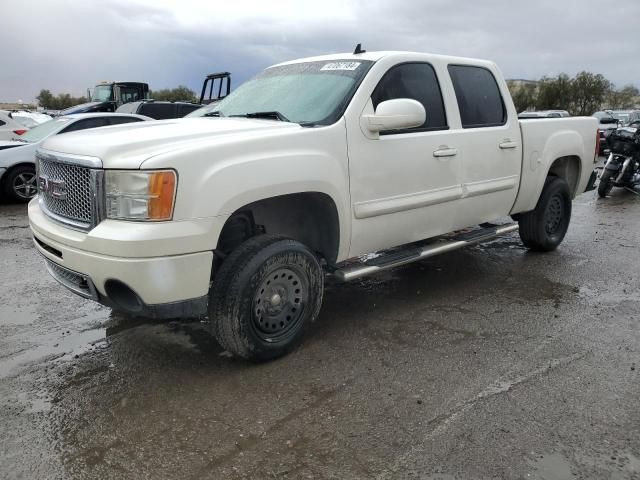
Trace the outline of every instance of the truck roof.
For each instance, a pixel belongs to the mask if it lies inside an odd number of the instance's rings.
[[[101,81],[96,84],[96,86],[101,85],[123,84],[127,84],[140,85],[142,84],[147,85],[147,83],[145,82],[125,81]]]
[[[473,58],[452,56],[422,52],[398,51],[379,51],[369,52],[357,54],[351,53],[341,53],[303,58],[280,63],[272,66],[273,67],[291,64],[319,61],[344,60],[351,60],[356,61],[360,60],[377,61],[385,57],[393,56],[414,55],[424,56],[425,58],[439,59],[451,63],[475,63],[473,64],[483,63],[491,64],[495,63],[488,60]]]

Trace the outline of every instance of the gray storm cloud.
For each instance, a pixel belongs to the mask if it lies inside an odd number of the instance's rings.
[[[274,9],[253,12],[248,2],[237,2],[236,10],[216,14],[215,9],[198,10],[198,2],[157,2],[110,0],[87,2],[76,0],[0,2],[0,45],[4,45],[0,63],[0,101],[32,100],[42,88],[79,95],[100,80],[146,80],[154,90],[184,84],[197,91],[205,74],[221,70],[232,71],[236,85],[270,64],[303,56],[349,51],[360,41],[368,50],[413,50],[492,59],[498,62],[508,78],[538,78],[544,75],[587,70],[603,74],[618,85],[632,83],[640,86],[640,64],[634,51],[640,17],[640,2],[608,4],[592,0],[541,0],[534,2],[503,0],[416,1],[388,2],[373,0],[348,2],[348,14],[333,11],[330,4],[324,11],[320,1],[310,14],[284,15],[277,2],[268,2]]]

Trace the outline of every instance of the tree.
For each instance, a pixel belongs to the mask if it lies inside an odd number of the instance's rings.
[[[617,109],[627,109],[636,108],[640,103],[640,90],[632,85],[627,85],[621,89],[615,89],[614,85],[602,75],[583,71],[572,78],[563,72],[556,77],[543,77],[539,82],[525,81],[521,80],[508,82],[509,89],[518,112],[530,109],[537,110],[567,110],[573,115],[591,115],[595,112],[604,108]]]
[[[538,93],[536,101],[536,110],[571,110],[571,105],[573,96],[572,81],[570,77],[566,74],[562,73],[556,77],[543,77],[538,86]]]
[[[536,108],[537,98],[537,85],[532,82],[519,83],[509,80],[508,85],[517,112],[525,111]]]
[[[61,110],[76,105],[87,102],[86,97],[72,97],[70,94],[66,93],[55,96],[48,89],[42,89],[36,98],[40,106],[46,109],[55,110]]]
[[[627,85],[619,90],[611,88],[607,94],[605,104],[609,109],[628,109],[635,108],[638,103],[640,103],[640,91],[634,85]]]
[[[166,101],[174,101],[197,102],[198,100],[194,91],[185,86],[181,85],[177,87],[172,89],[163,89],[151,92],[150,92],[149,96],[155,100]]]
[[[54,97],[50,91],[51,90],[42,89],[36,99],[41,107],[53,109]]]
[[[612,84],[603,75],[582,71],[571,81],[572,91],[571,113],[574,115],[590,115],[601,108],[609,91],[611,90]]]

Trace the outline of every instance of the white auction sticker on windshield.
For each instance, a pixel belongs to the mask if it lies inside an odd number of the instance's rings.
[[[335,62],[329,63],[325,65],[320,69],[324,71],[329,70],[341,70],[352,71],[357,69],[361,64],[360,62]]]

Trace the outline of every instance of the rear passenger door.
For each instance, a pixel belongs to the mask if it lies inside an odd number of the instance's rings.
[[[448,70],[455,93],[460,116],[460,125],[456,127],[460,133],[458,143],[462,162],[461,166],[462,198],[457,214],[457,223],[462,226],[490,221],[508,214],[515,201],[520,178],[522,159],[521,133],[515,112],[509,117],[504,97],[509,94],[505,86],[501,89],[492,71],[485,67],[468,65],[448,65]]]

